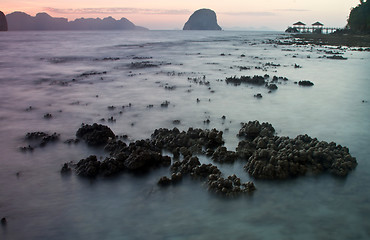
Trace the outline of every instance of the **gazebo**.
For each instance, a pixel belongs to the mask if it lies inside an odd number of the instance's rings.
[[[295,28],[299,31],[304,30],[304,29],[306,25],[305,23],[304,25],[304,23],[300,21],[293,24],[294,29]]]
[[[321,23],[317,21],[318,22],[313,23],[312,26],[312,32],[315,33],[322,33],[322,30],[324,25]]]
[[[311,25],[315,28],[322,28],[324,25],[323,24],[319,22],[316,22]]]
[[[305,24],[300,21],[298,22],[293,24],[293,26],[304,26],[307,24]]]

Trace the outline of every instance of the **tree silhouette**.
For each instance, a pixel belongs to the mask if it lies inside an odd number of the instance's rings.
[[[348,20],[348,24],[351,30],[355,32],[366,33],[370,33],[370,6],[369,2],[364,0],[360,0],[360,4],[356,7],[351,10]]]

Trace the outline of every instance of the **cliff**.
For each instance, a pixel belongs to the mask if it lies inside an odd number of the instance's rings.
[[[218,26],[216,13],[212,10],[208,9],[201,9],[196,11],[191,15],[189,19],[185,24],[183,28],[183,30],[222,30],[220,26],[219,25]]]
[[[115,20],[114,18],[110,17],[102,19],[98,18],[95,19],[91,18],[86,19],[84,18],[77,19],[73,21],[69,21],[65,18],[56,18],[52,17],[46,13],[39,13],[34,17],[22,12],[14,12],[6,16],[8,22],[8,27],[9,31],[39,30],[144,30],[145,28],[137,26],[125,18],[121,18],[120,20]]]
[[[7,19],[6,19],[5,15],[1,10],[0,12],[0,31],[7,31],[8,29]]]

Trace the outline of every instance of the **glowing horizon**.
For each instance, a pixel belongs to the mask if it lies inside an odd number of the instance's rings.
[[[309,25],[317,21],[319,21],[330,27],[344,27],[351,9],[359,4],[359,0],[329,0],[325,1],[313,0],[282,0],[278,1],[270,0],[256,2],[249,0],[231,0],[227,2],[205,0],[199,3],[199,1],[191,0],[177,2],[166,0],[151,1],[147,0],[128,1],[106,0],[103,5],[101,1],[93,0],[66,0],[62,2],[51,2],[43,0],[35,0],[31,2],[26,0],[3,0],[1,11],[7,14],[17,11],[24,12],[33,16],[40,12],[45,12],[54,17],[64,17],[69,20],[73,20],[77,18],[103,18],[111,16],[116,19],[126,18],[136,25],[145,27],[154,30],[164,30],[181,29],[192,13],[196,10],[203,8],[208,8],[214,10],[217,15],[219,25],[224,29],[252,29],[285,30],[286,27],[297,21],[301,21]]]

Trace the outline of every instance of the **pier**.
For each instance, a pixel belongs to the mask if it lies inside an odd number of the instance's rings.
[[[303,33],[318,33],[329,34],[341,29],[343,28],[333,27],[324,27],[324,25],[322,23],[318,22],[313,23],[311,27],[305,26],[307,25],[301,22],[296,22],[298,23],[294,23],[293,26],[288,27],[288,30],[290,30],[290,32]]]

